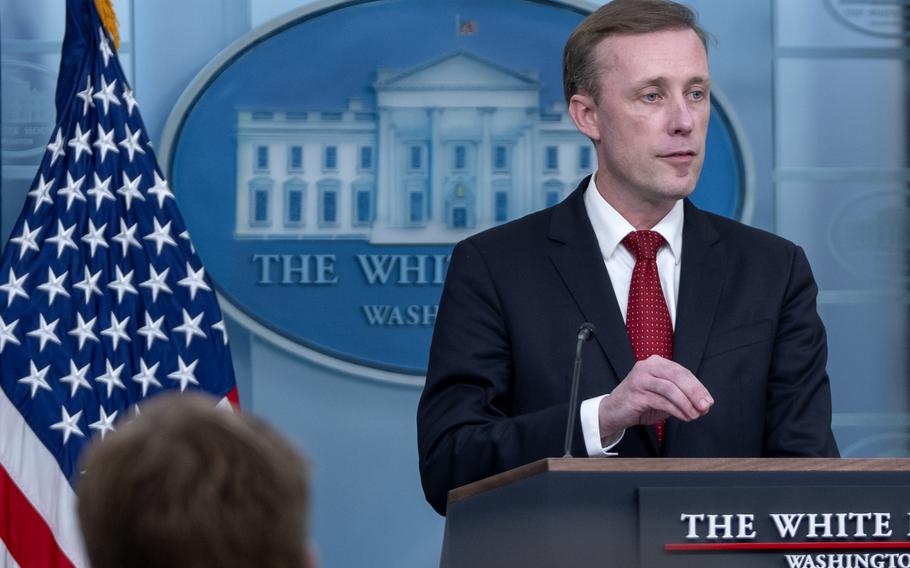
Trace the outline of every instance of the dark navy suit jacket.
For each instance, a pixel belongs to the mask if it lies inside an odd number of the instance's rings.
[[[585,344],[579,401],[611,392],[636,362],[583,199],[587,178],[571,196],[556,206],[468,238],[455,246],[445,283],[432,342],[427,378],[417,415],[420,473],[427,500],[443,515],[447,492],[456,487],[542,458],[562,455],[577,328],[587,320],[597,327],[595,338]],[[695,374],[717,401],[706,416],[688,423],[669,418],[664,446],[659,452],[652,428],[631,427],[614,450],[624,457],[671,456],[699,457],[838,456],[832,430],[825,330],[816,310],[817,288],[803,250],[785,239],[697,209],[685,201],[681,270],[672,358]],[[575,434],[574,456],[586,456],[579,425]]]

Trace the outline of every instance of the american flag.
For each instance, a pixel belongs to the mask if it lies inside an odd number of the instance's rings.
[[[93,0],[67,0],[67,24],[57,89],[57,123],[24,206],[0,261],[0,566],[86,566],[74,508],[79,455],[91,438],[102,438],[115,428],[115,420],[140,411],[140,401],[164,390],[202,389],[236,403],[236,390],[225,327],[210,280],[194,249],[170,187],[157,163],[135,99]]]
[[[476,35],[478,32],[478,24],[476,20],[462,19],[460,15],[456,15],[456,36]]]

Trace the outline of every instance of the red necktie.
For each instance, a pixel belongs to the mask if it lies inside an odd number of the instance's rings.
[[[659,233],[652,231],[636,231],[628,234],[621,242],[636,258],[631,280],[627,310],[626,326],[632,345],[636,361],[644,360],[654,354],[668,359],[672,358],[673,331],[671,318],[661,286],[656,261],[656,252],[665,241]],[[655,424],[658,445],[663,446],[665,424],[663,420]]]

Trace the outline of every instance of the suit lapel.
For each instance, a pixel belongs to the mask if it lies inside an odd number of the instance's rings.
[[[693,372],[697,377],[702,355],[704,351],[725,279],[725,258],[718,234],[711,224],[709,217],[686,200],[685,204],[681,269],[673,347],[673,360]],[[667,444],[672,439],[679,425],[678,420],[669,420],[667,430]]]
[[[585,178],[571,196],[554,209],[549,232],[551,260],[586,320],[594,324],[596,330],[594,337],[606,356],[616,376],[616,383],[628,374],[635,362],[634,356],[618,304],[591,224],[585,209],[583,197],[589,178]]]

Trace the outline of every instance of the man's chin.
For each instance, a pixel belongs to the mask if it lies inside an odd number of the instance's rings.
[[[667,184],[662,186],[658,191],[661,199],[676,201],[687,197],[692,194],[695,188],[695,183],[680,184]]]

